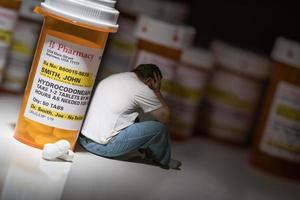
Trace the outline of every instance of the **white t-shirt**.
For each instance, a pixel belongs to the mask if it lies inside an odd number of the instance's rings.
[[[152,90],[138,78],[136,74],[132,72],[127,72],[110,76],[102,81],[97,87],[93,98],[85,121],[82,130],[82,134],[88,138],[100,144],[107,144],[113,136],[117,135],[122,130],[133,124],[138,116],[138,112],[141,110],[146,113],[151,112],[162,107],[160,102],[155,94],[153,90]]]

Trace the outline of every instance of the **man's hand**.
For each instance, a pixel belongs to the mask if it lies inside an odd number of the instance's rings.
[[[161,88],[161,81],[162,79],[158,73],[154,73],[154,79],[151,79],[149,86],[153,91],[154,89],[154,92],[159,92]]]
[[[161,108],[150,113],[153,116],[159,121],[165,124],[167,124],[170,122],[171,116],[171,111],[166,101],[160,91],[161,89],[161,83],[162,79],[160,75],[158,73],[154,73],[154,79],[151,79],[150,82],[149,87],[152,89],[159,100],[161,102],[162,106]]]

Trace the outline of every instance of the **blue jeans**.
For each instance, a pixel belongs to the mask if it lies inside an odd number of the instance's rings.
[[[146,150],[151,152],[151,156],[153,160],[159,163],[164,166],[168,166],[170,159],[171,154],[170,145],[170,139],[168,131],[166,126],[160,122],[151,121],[136,123],[130,126],[123,130],[117,135],[111,139],[109,143],[104,145],[95,142],[89,139],[82,135],[80,135],[79,139],[80,145],[88,151],[94,154],[105,157],[116,157],[120,156],[139,150]]]

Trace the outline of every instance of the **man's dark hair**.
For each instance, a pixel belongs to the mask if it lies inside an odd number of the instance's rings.
[[[138,66],[131,72],[135,72],[139,77],[140,78],[144,80],[146,80],[148,78],[153,78],[154,80],[154,73],[155,73],[159,74],[160,78],[163,78],[161,71],[160,71],[159,67],[154,64],[142,64]]]

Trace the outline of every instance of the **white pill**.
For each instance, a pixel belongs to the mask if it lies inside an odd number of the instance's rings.
[[[58,158],[69,162],[72,162],[74,157],[74,152],[72,150],[68,150],[68,153],[61,156]]]
[[[45,145],[42,153],[42,157],[47,160],[52,160],[56,158],[60,151],[56,145],[50,144],[46,144],[48,145]]]
[[[64,140],[61,140],[53,144],[48,144],[44,145],[43,154],[42,152],[42,157],[47,160],[53,160],[63,155],[68,154],[68,151],[70,147],[70,143],[68,141]]]
[[[62,152],[67,153],[71,146],[69,142],[66,140],[61,140],[55,143],[54,144],[58,146],[58,147]]]

